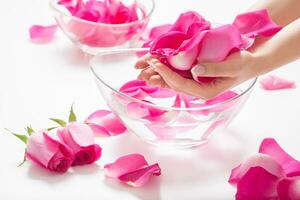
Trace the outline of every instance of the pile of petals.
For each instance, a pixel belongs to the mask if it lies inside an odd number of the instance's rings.
[[[212,24],[196,12],[190,11],[181,14],[174,24],[167,24],[156,27],[150,31],[148,40],[144,43],[143,47],[150,47],[150,53],[159,57],[160,61],[165,64],[178,73],[187,78],[191,78],[199,82],[212,81],[211,77],[205,78],[203,77],[193,76],[193,67],[197,62],[208,61],[213,61],[215,62],[224,60],[229,55],[234,52],[247,49],[252,46],[256,37],[261,36],[269,37],[277,33],[281,28],[270,19],[266,10],[258,10],[256,11],[250,12],[238,15],[235,19],[232,24],[219,25],[214,27]]]
[[[140,187],[146,184],[151,176],[153,175],[158,176],[161,174],[161,170],[158,164],[157,163],[150,165],[147,162],[143,156],[139,154],[131,154],[120,157],[115,162],[108,164],[104,165],[105,171],[105,175],[108,177],[112,178],[116,178],[120,181],[129,185],[133,187]]]
[[[275,140],[271,138],[267,138],[262,141],[259,149],[259,153],[249,158],[232,170],[229,182],[237,187],[236,200],[255,199],[259,199],[263,200],[267,199],[290,200],[296,200],[300,199],[300,192],[299,188],[300,180],[300,162],[289,155],[283,150]]]
[[[72,106],[69,117],[69,122],[56,118],[49,119],[59,125],[57,126],[39,131],[34,131],[31,127],[27,127],[27,135],[23,134],[18,134],[11,132],[14,135],[23,141],[26,145],[26,149],[24,161],[27,159],[38,165],[43,167],[51,171],[60,172],[65,172],[72,166],[76,166],[90,164],[96,161],[100,158],[102,149],[98,144],[95,144],[94,135],[100,133],[98,132],[104,133],[109,136],[116,135],[126,132],[126,128],[122,123],[119,118],[110,111],[104,110],[100,110],[93,113],[87,118],[85,123],[77,122],[75,113]]]
[[[261,85],[264,90],[276,90],[287,89],[291,89],[296,87],[295,82],[293,81],[286,80],[277,76],[271,75],[262,79],[260,82]]]
[[[81,0],[59,0],[58,4],[62,5],[69,11],[72,16],[77,17],[81,19],[86,20],[93,22],[96,22],[110,24],[120,24],[127,23],[139,20],[139,11],[140,9],[136,1],[131,5],[127,6],[123,4],[121,0],[89,0],[85,1]],[[145,12],[140,12],[143,14]]]

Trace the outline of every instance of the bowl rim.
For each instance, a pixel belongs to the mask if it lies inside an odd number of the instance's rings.
[[[217,107],[221,105],[224,105],[236,100],[243,96],[251,91],[256,83],[258,78],[256,77],[248,80],[245,82],[251,82],[248,88],[246,89],[236,96],[225,101],[216,104],[204,106],[203,107],[185,108],[179,107],[181,108],[175,107],[171,107],[154,104],[149,103],[133,97],[126,94],[112,87],[107,83],[99,77],[99,76],[94,68],[93,63],[96,58],[106,55],[120,53],[131,53],[139,51],[146,51],[150,49],[148,48],[131,48],[127,49],[121,49],[109,50],[103,51],[92,57],[89,62],[90,69],[92,72],[95,78],[99,81],[104,85],[114,92],[135,102],[140,103],[144,105],[161,109],[165,110],[180,111],[196,111],[205,110]]]
[[[152,14],[153,13],[156,6],[155,0],[148,0],[152,2],[152,7],[151,9],[144,18],[127,23],[117,24],[111,24],[98,22],[94,22],[87,20],[82,19],[78,17],[73,16],[69,13],[67,14],[59,9],[58,8],[59,5],[57,4],[58,0],[49,0],[49,5],[51,9],[65,16],[73,19],[78,21],[90,24],[99,26],[99,25],[103,26],[112,27],[124,27],[134,25],[145,21],[149,19]],[[141,0],[137,0],[139,1]]]

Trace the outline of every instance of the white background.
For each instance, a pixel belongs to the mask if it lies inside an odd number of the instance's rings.
[[[87,58],[68,41],[64,35],[59,31],[53,42],[43,45],[32,44],[28,39],[28,28],[34,24],[50,24],[54,22],[49,8],[47,0],[0,0],[0,118],[0,199],[4,200],[17,199],[30,199],[34,200],[59,198],[78,199],[121,199],[126,200],[145,199],[149,200],[200,199],[234,199],[235,189],[226,182],[232,168],[248,156],[255,153],[262,139],[266,137],[274,137],[292,155],[300,159],[299,143],[300,139],[300,88],[288,90],[269,92],[263,90],[257,85],[248,102],[243,110],[225,132],[217,134],[209,143],[202,147],[193,150],[181,151],[163,151],[147,145],[130,133],[112,138],[97,138],[97,142],[103,147],[103,156],[97,163],[89,166],[74,168],[64,175],[57,175],[35,166],[28,162],[21,167],[17,168],[18,163],[22,160],[24,145],[15,138],[3,131],[4,127],[19,132],[23,131],[23,127],[30,124],[36,129],[47,127],[54,125],[46,119],[52,117],[67,117],[70,105],[75,101],[75,108],[80,119],[84,119],[88,114],[97,109],[106,107],[98,92],[89,70]],[[246,10],[252,2],[251,0],[206,0],[157,0],[157,6],[150,25],[174,21],[181,12],[193,9],[212,21],[225,23],[231,22],[235,15]],[[118,156],[134,152],[142,153],[150,163],[159,162],[162,169],[162,176],[153,178],[145,187],[138,189],[128,187],[111,180],[105,179],[103,172],[103,164],[115,160]],[[272,73],[300,83],[300,62],[298,61]]]

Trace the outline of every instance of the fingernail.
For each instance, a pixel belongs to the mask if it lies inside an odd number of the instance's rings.
[[[151,59],[151,60],[146,61],[149,65],[151,67],[155,70],[156,70],[156,65],[151,61],[155,59]]]
[[[196,75],[200,75],[204,74],[205,70],[205,68],[199,64],[195,66],[191,69],[192,74]]]

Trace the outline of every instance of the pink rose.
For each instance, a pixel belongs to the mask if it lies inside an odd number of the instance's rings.
[[[46,168],[51,171],[60,172],[66,172],[71,165],[73,160],[73,153],[71,149],[53,136],[46,132],[42,131],[32,134],[29,138],[27,144],[27,150],[26,157],[30,160],[39,165]]]
[[[83,165],[92,163],[96,161],[100,158],[101,154],[101,147],[94,142],[94,137],[92,129],[87,125],[82,123],[74,122],[67,124],[67,126],[61,129],[58,129],[57,132],[58,136],[67,146],[73,150],[74,155],[74,159],[72,165],[72,166]]]

